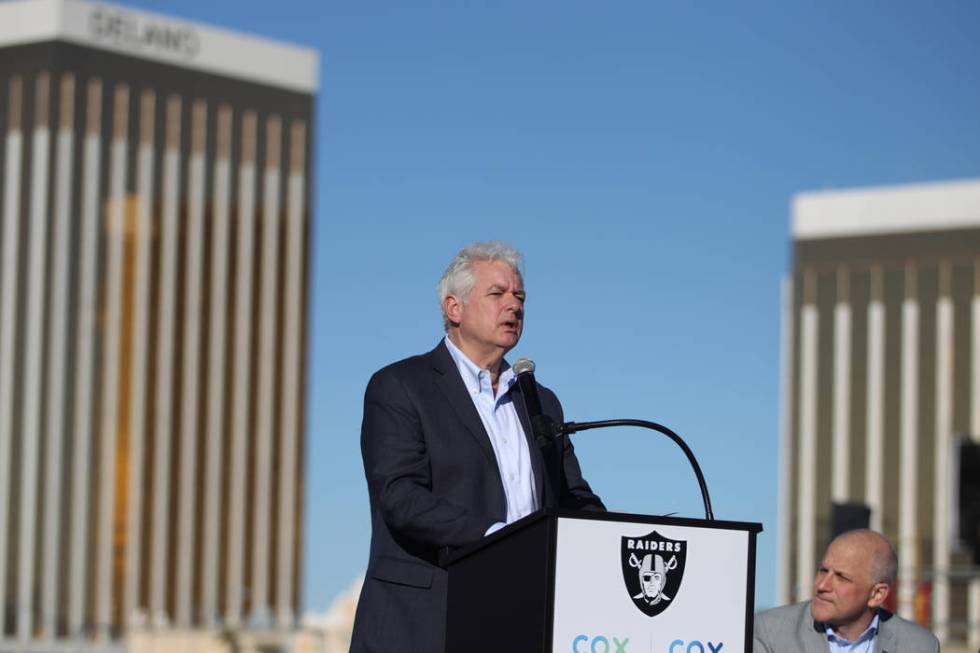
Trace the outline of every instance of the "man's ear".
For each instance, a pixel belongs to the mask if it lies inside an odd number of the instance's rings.
[[[461,301],[453,294],[447,294],[443,301],[443,308],[446,315],[450,322],[454,324],[459,324],[462,315],[463,305]]]
[[[882,606],[890,593],[890,586],[886,583],[880,582],[873,585],[870,594],[868,602],[868,607],[873,609]]]

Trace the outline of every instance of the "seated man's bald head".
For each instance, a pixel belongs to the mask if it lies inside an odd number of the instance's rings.
[[[846,540],[867,552],[869,557],[871,577],[871,583],[885,583],[891,586],[896,581],[898,561],[896,552],[890,541],[879,532],[868,529],[855,529],[841,534],[833,541]]]

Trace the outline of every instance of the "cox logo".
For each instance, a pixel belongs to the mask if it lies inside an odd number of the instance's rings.
[[[572,644],[572,649],[573,653],[626,653],[626,647],[630,639],[625,637],[622,641],[615,637],[608,638],[602,635],[597,635],[593,637],[584,634],[580,634],[573,639]]]
[[[719,653],[723,647],[723,642],[714,643],[709,640],[706,649],[705,644],[697,640],[693,640],[686,644],[684,640],[677,639],[672,641],[669,647],[669,653]]]

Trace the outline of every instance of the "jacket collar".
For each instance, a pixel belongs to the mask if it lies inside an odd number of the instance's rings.
[[[828,653],[829,647],[823,622],[817,622],[812,616],[812,601],[807,601],[805,605],[805,614],[800,622],[801,626],[805,631],[802,638],[805,645],[805,653]]]
[[[875,646],[875,651],[879,653],[895,653],[898,647],[896,631],[888,621],[895,616],[889,611],[879,608],[878,612],[879,620],[878,634]]]
[[[811,608],[812,602],[808,601],[806,605],[806,617],[802,622],[809,625],[807,636],[803,637],[805,644],[805,653],[828,653],[827,637],[824,623],[818,622],[812,618]],[[890,611],[878,608],[879,625],[874,648],[875,653],[894,653],[897,649],[897,638],[894,630],[888,622],[894,616]]]
[[[431,351],[429,355],[431,366],[436,374],[436,385],[444,395],[449,404],[488,458],[496,465],[496,461],[490,440],[477,411],[455,364],[444,342],[440,341],[436,348]]]

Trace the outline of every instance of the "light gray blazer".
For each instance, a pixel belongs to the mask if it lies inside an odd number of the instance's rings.
[[[755,616],[753,653],[828,653],[829,647],[824,625],[814,621],[809,601],[776,608],[759,613]],[[883,609],[879,609],[879,630],[874,649],[875,653],[939,653],[939,643],[935,636],[923,627],[903,619]]]

